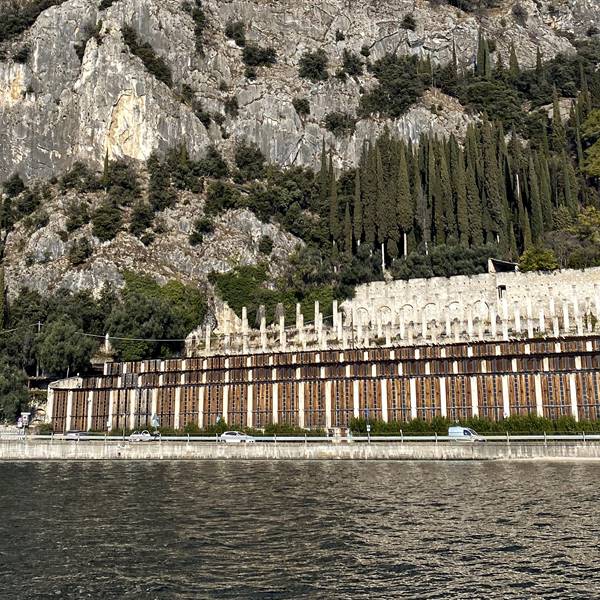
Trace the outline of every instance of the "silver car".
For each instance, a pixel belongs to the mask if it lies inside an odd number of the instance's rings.
[[[159,434],[150,433],[147,429],[140,432],[136,431],[132,433],[129,437],[129,442],[149,442],[157,440],[159,438]]]
[[[227,443],[254,443],[255,439],[248,435],[241,432],[235,431],[227,431],[220,435],[219,441]]]

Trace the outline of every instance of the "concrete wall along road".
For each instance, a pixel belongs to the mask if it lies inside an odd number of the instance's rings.
[[[591,442],[525,443],[510,443],[492,442],[482,444],[452,443],[355,443],[349,444],[301,443],[260,443],[244,445],[230,444],[163,442],[162,443],[96,442],[20,441],[0,441],[0,460],[10,461],[29,460],[269,460],[511,460],[534,459],[577,459],[600,460],[600,444]]]

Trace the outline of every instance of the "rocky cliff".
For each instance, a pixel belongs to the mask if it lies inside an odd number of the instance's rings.
[[[17,33],[0,39],[0,179],[4,180],[17,171],[27,182],[53,178],[80,160],[99,170],[106,158],[145,161],[153,154],[184,144],[192,158],[202,157],[213,144],[230,160],[239,141],[254,142],[271,162],[284,166],[317,164],[323,138],[340,168],[356,164],[365,141],[377,137],[386,126],[394,133],[414,140],[423,132],[462,133],[472,118],[456,100],[432,88],[401,117],[394,119],[372,116],[358,120],[352,133],[336,136],[323,126],[326,114],[339,110],[356,116],[360,96],[376,84],[372,73],[336,78],[347,51],[374,61],[388,53],[413,54],[446,64],[455,48],[459,69],[467,70],[473,64],[480,30],[495,42],[495,52],[506,57],[513,46],[521,65],[534,65],[538,48],[546,60],[561,52],[574,52],[573,38],[594,35],[600,23],[597,0],[498,1],[493,8],[465,11],[440,0],[382,0],[362,2],[351,0],[280,0],[210,0],[200,3],[177,0],[46,0],[45,8]],[[18,223],[6,240],[4,262],[11,291],[27,286],[43,291],[60,287],[99,290],[104,281],[119,285],[123,269],[143,270],[164,279],[175,277],[201,283],[212,270],[225,271],[238,264],[256,263],[260,238],[266,234],[275,242],[270,262],[272,274],[277,272],[300,241],[276,226],[262,223],[246,210],[227,211],[218,218],[215,231],[198,247],[189,246],[188,237],[192,222],[203,214],[203,195],[181,195],[175,207],[160,213],[161,235],[148,246],[124,231],[110,242],[99,243],[88,225],[70,237],[64,235],[65,207],[73,198],[54,187],[45,196],[43,209],[49,219],[32,227],[31,221]],[[248,71],[243,60],[243,48],[225,33],[231,23],[242,23],[247,44],[276,50],[276,62]],[[329,78],[315,83],[299,76],[299,62],[304,53],[321,49],[327,54]],[[168,79],[153,75],[126,39],[127,28],[170,70]],[[84,265],[73,266],[68,257],[69,249],[82,237],[90,240],[93,252]],[[2,2],[0,10],[39,6],[43,0]],[[294,99],[308,100],[309,113],[299,114]]]
[[[325,114],[337,110],[355,112],[360,93],[374,84],[371,74],[343,79],[332,77],[316,84],[298,77],[298,62],[305,51],[325,49],[331,75],[340,67],[345,49],[357,53],[367,47],[372,61],[390,52],[418,54],[442,63],[450,59],[454,43],[460,64],[464,69],[473,62],[480,28],[496,43],[497,51],[507,56],[512,43],[522,64],[533,64],[538,47],[546,58],[573,49],[568,33],[581,35],[600,22],[595,0],[575,0],[550,3],[528,1],[499,3],[498,8],[468,13],[442,2],[419,0],[347,1],[209,1],[202,3],[206,24],[201,34],[202,53],[197,50],[194,20],[181,0],[123,0],[101,3],[97,0],[67,0],[42,12],[27,31],[5,43],[7,59],[0,63],[0,178],[17,170],[27,178],[51,176],[79,159],[100,165],[105,155],[146,160],[154,150],[162,150],[184,142],[193,156],[201,155],[210,142],[229,151],[240,138],[256,143],[271,160],[281,164],[315,164],[323,137],[334,150],[339,166],[355,163],[365,139],[374,137],[387,123],[393,131],[414,139],[423,131],[461,131],[466,121],[459,104],[449,102],[440,113],[432,113],[427,98],[394,122],[373,118],[360,120],[352,136],[337,138],[322,127]],[[256,80],[246,77],[241,48],[225,35],[226,25],[236,20],[244,23],[247,42],[275,48],[278,61],[272,67],[257,67]],[[123,41],[123,26],[129,26],[162,57],[172,71],[172,89],[151,75]],[[223,124],[203,124],[181,97],[182,86],[189,85],[206,112],[219,114]],[[291,102],[298,96],[310,102],[310,115],[300,117]],[[9,57],[25,45],[30,49],[26,62],[17,62]],[[400,24],[407,13],[414,18],[414,31]],[[226,111],[235,97],[238,109]]]

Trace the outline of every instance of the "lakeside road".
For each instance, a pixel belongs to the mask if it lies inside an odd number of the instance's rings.
[[[567,440],[543,442],[530,442],[514,441],[509,443],[496,441],[484,443],[423,442],[329,443],[315,442],[311,443],[291,442],[240,444],[208,443],[192,443],[184,441],[169,441],[137,443],[126,441],[106,440],[66,441],[29,438],[29,439],[0,440],[0,460],[8,461],[31,460],[540,460],[600,460],[600,441]]]

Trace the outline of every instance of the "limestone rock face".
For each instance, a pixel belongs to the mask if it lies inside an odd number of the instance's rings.
[[[75,291],[88,290],[97,295],[101,293],[103,286],[107,284],[117,289],[123,285],[123,272],[130,271],[148,274],[162,283],[175,279],[201,286],[205,286],[210,272],[226,272],[239,265],[252,265],[262,260],[267,260],[272,279],[282,273],[290,255],[302,242],[276,225],[261,223],[250,210],[242,209],[224,212],[216,221],[213,233],[206,235],[202,243],[196,246],[190,246],[189,237],[195,220],[203,214],[203,198],[192,196],[181,200],[174,208],[163,211],[159,216],[161,233],[147,246],[131,234],[123,231],[112,241],[102,243],[93,236],[91,224],[67,235],[65,229],[66,218],[64,212],[72,196],[54,196],[47,204],[48,224],[34,231],[26,220],[20,223],[8,237],[5,250],[4,265],[9,294],[14,297],[22,287],[36,290],[43,294],[60,289]],[[91,257],[80,265],[73,265],[69,257],[69,251],[81,238],[87,238],[92,248]],[[259,254],[259,240],[266,235],[273,241],[273,249],[269,257]]]
[[[80,159],[99,166],[106,155],[146,160],[150,154],[184,143],[192,156],[200,156],[212,142],[227,154],[241,138],[256,143],[269,159],[280,164],[315,165],[323,138],[331,146],[338,166],[354,165],[366,139],[374,138],[385,126],[413,140],[423,131],[462,132],[467,118],[457,103],[440,116],[431,112],[427,97],[396,122],[383,119],[360,120],[352,136],[336,138],[322,127],[325,114],[337,110],[355,114],[361,91],[375,84],[371,74],[344,81],[332,76],[341,65],[344,49],[358,53],[363,46],[370,48],[370,61],[394,51],[431,56],[434,61],[447,62],[455,45],[462,69],[473,63],[479,28],[496,41],[498,50],[506,56],[512,43],[522,64],[532,64],[539,46],[545,58],[574,49],[563,32],[583,33],[600,23],[596,0],[572,0],[553,3],[554,11],[528,0],[519,0],[527,15],[518,23],[511,10],[516,1],[507,0],[497,9],[487,11],[480,17],[443,4],[438,6],[426,0],[327,0],[231,0],[206,0],[203,4],[209,25],[203,35],[204,56],[195,51],[194,21],[180,0],[117,0],[106,10],[98,11],[99,0],[68,0],[43,12],[32,27],[19,38],[8,43],[8,51],[29,44],[30,54],[27,64],[16,64],[10,57],[0,63],[0,174],[2,180],[16,170],[28,179],[52,176]],[[256,81],[246,78],[241,49],[223,34],[228,21],[243,20],[248,42],[277,49],[277,65],[258,68]],[[126,47],[121,30],[127,24],[169,64],[173,75],[173,90],[156,79]],[[322,48],[328,53],[330,79],[317,85],[298,77],[298,62],[303,52]],[[213,121],[208,130],[180,98],[182,84],[192,86],[205,110],[223,115],[221,128]],[[291,103],[296,96],[309,99],[312,114],[301,119]],[[416,31],[404,30],[400,24],[405,13],[414,15]],[[239,107],[237,115],[225,113],[225,104],[235,97]]]

